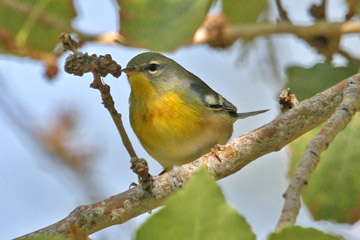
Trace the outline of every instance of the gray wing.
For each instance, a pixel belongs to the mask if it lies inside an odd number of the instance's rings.
[[[189,73],[193,76],[188,79],[193,79],[195,78],[199,80],[197,81],[191,81],[190,87],[195,93],[199,95],[203,104],[208,107],[215,111],[226,111],[232,116],[239,119],[248,117],[263,113],[264,112],[268,111],[268,108],[267,110],[263,110],[250,112],[241,113],[237,113],[237,109],[232,103],[227,100],[221,95],[216,92],[212,89],[205,83],[197,77],[191,73],[189,71]]]
[[[231,103],[227,100],[221,95],[216,92],[212,89],[205,83],[194,75],[192,76],[196,78],[200,81],[191,81],[190,87],[195,93],[199,95],[201,100],[204,105],[210,108],[215,111],[226,111],[230,113],[232,115],[236,116],[237,108]]]

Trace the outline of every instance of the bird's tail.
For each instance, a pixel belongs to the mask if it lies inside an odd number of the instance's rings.
[[[236,117],[239,119],[247,118],[247,117],[256,115],[269,111],[269,109],[264,110],[250,112],[240,113],[236,113]]]

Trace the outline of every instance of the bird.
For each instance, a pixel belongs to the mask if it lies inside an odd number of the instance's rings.
[[[131,90],[129,101],[129,116],[131,126],[144,149],[156,160],[161,164],[165,172],[172,170],[174,166],[179,166],[191,162],[212,150],[218,144],[226,144],[233,132],[233,125],[236,120],[263,113],[269,110],[264,110],[249,112],[237,113],[237,108],[221,95],[208,86],[205,82],[173,60],[157,52],[144,52],[131,59],[122,71],[127,74]]]

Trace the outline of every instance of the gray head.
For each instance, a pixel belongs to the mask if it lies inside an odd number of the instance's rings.
[[[127,66],[123,71],[130,77],[134,75],[141,74],[146,76],[150,81],[154,85],[158,88],[168,88],[178,84],[185,83],[184,80],[187,79],[189,72],[176,62],[173,60],[159,53],[151,52],[146,52],[136,56],[132,59],[130,61]]]

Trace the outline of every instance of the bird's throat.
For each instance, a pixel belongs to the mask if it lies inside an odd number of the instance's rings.
[[[142,100],[147,101],[155,97],[156,96],[156,92],[154,87],[150,82],[150,81],[145,75],[141,74],[136,74],[129,76],[129,81],[130,83],[133,96],[136,100]]]

